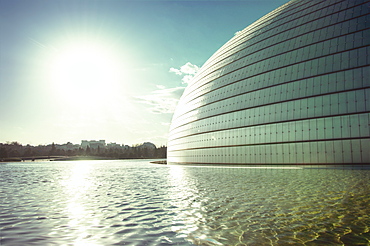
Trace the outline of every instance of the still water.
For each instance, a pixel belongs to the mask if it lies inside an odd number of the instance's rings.
[[[26,163],[10,163],[0,164],[0,245],[175,245],[370,245],[370,170],[335,168],[318,168],[314,166],[297,167],[293,166],[281,167],[217,167],[171,166],[150,164],[148,160],[125,160],[119,161],[30,162]]]

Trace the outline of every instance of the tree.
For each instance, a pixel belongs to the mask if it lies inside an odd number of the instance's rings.
[[[28,157],[33,156],[32,153],[31,148],[32,147],[28,146],[27,147],[23,154],[24,157]]]
[[[86,147],[86,153],[85,151],[86,156],[89,156],[91,154],[91,150],[89,146]]]
[[[78,155],[83,155],[84,151],[85,150],[81,147],[79,147],[78,151]]]
[[[56,151],[56,148],[54,143],[53,141],[50,152],[49,151],[49,155],[55,155]]]
[[[0,158],[7,158],[8,156],[8,152],[6,148],[5,147],[1,147],[3,148],[0,148]]]

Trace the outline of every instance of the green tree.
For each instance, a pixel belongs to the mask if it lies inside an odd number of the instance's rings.
[[[28,157],[33,156],[32,153],[31,147],[29,146],[27,146],[27,147],[23,154],[24,157]]]
[[[88,156],[91,154],[91,150],[89,146],[87,146],[86,149],[85,153],[87,157]]]
[[[6,148],[5,147],[1,147],[3,148],[0,148],[0,158],[7,158],[8,156],[8,152]]]
[[[54,143],[53,141],[50,152],[49,153],[50,156],[53,155],[57,154],[56,153],[56,148]]]

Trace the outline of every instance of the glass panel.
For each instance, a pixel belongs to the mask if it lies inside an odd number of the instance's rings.
[[[296,149],[296,145],[294,143],[290,143],[292,144],[289,144],[289,163],[296,163],[297,161]]]
[[[317,159],[318,163],[326,163],[326,146],[325,142],[317,142]]]
[[[318,161],[318,155],[317,142],[311,142],[310,145],[310,150],[311,162],[313,163],[317,163]]]
[[[326,148],[326,162],[329,163],[335,163],[335,158],[333,141],[327,141],[329,142],[325,142]]]
[[[305,120],[307,121],[303,121],[302,124],[302,131],[303,135],[302,137],[303,139],[301,140],[309,140],[309,121]]]
[[[342,114],[349,112],[347,110],[347,97],[346,93],[340,93],[339,95],[338,93],[339,100],[338,98],[339,102],[339,112],[337,113]]]
[[[289,134],[289,141],[295,141],[296,129],[295,124],[296,126],[296,122],[294,121],[292,122],[290,122],[286,125],[288,125],[287,134]]]
[[[290,151],[289,144],[285,144],[281,145],[283,146],[283,162],[285,163],[289,163],[290,161]]]
[[[316,123],[316,119],[313,119],[309,121],[309,140],[316,140],[317,138]]]
[[[303,150],[303,146],[302,148],[303,144],[301,143],[297,143],[295,144],[296,150],[296,163],[304,163],[303,152],[302,154]]]
[[[361,147],[360,140],[353,140],[351,141],[352,149],[352,159],[353,163],[361,163]]]
[[[322,115],[327,116],[325,115],[330,115],[330,96],[328,95],[324,96],[322,98],[323,101],[322,102],[323,107],[322,108]]]
[[[349,117],[350,116],[341,116],[341,132],[342,138],[349,138],[350,136],[350,129],[349,124],[350,126]]]
[[[329,77],[328,75],[324,75],[320,77],[319,76],[320,82],[320,89],[321,93],[325,93],[329,92]]]
[[[356,111],[357,112],[361,112],[365,111],[365,98],[364,91],[362,90],[358,91],[356,91],[355,94]]]
[[[369,152],[370,146],[370,139],[362,139],[361,142],[362,158],[362,163],[370,163],[370,150]]]
[[[315,116],[315,98],[309,98],[307,101],[308,105],[307,103],[307,117],[310,118]]]
[[[341,127],[341,118],[339,117],[334,117],[333,120],[333,138],[340,138],[342,137],[341,132],[342,134]]]
[[[311,163],[310,152],[310,148],[309,143],[304,143],[302,144],[303,148],[303,159],[304,163]]]
[[[276,155],[277,159],[277,163],[282,163],[284,162],[283,157],[283,146],[282,144],[278,144],[277,146],[276,144],[276,149],[277,157]]]
[[[335,141],[333,142],[334,152],[334,159],[335,163],[342,163],[343,161],[342,145],[342,141]]]
[[[339,110],[338,98],[338,94],[332,94],[331,96],[330,94],[331,110],[331,115],[335,115],[338,114]]]
[[[301,112],[301,118],[307,118],[308,113],[307,112],[307,99],[303,99],[302,101],[301,99],[301,108],[300,106]]]
[[[327,139],[329,139],[333,138],[333,119],[331,118],[326,118],[324,119],[325,123],[324,129],[325,131],[325,138]]]
[[[369,114],[361,114],[359,115],[360,135],[362,137],[366,137],[370,136],[369,127]]]
[[[311,78],[309,79],[307,79],[306,90],[306,95],[308,96],[313,95],[314,84],[314,80]]]
[[[356,105],[355,100],[356,102],[355,96],[356,92],[352,91],[347,93],[347,98],[348,104],[347,102],[348,107],[348,111],[349,113],[354,112],[356,112]]]
[[[288,119],[287,114],[288,116],[288,102],[284,102],[286,103],[282,103],[281,106],[281,120],[286,120]]]
[[[358,115],[351,115],[350,118],[350,132],[351,138],[358,137],[360,136],[359,125],[359,119]]]
[[[283,125],[281,124],[276,124],[277,140],[277,142],[283,142],[287,141],[287,137],[283,132]]]
[[[342,140],[343,148],[343,162],[346,163],[352,163],[352,150],[351,141],[345,140],[343,142]]]
[[[323,114],[323,97],[319,96],[321,97],[315,97],[315,107],[314,105],[315,115],[316,117],[324,115]]]
[[[324,131],[325,123],[325,119],[321,118],[322,119],[317,119],[316,122],[317,126],[316,124],[317,130],[317,139],[321,139],[325,138],[325,129]]]

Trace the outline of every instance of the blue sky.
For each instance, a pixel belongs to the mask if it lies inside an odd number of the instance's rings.
[[[96,1],[42,0],[0,0],[0,142],[14,141],[32,145],[69,142],[78,143],[82,140],[104,139],[108,142],[116,142],[130,145],[149,141],[159,145],[166,145],[169,126],[174,108],[185,87],[186,83],[214,52],[233,37],[234,33],[243,29],[264,15],[287,2],[286,0],[203,1],[148,1],[102,0]]]

